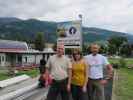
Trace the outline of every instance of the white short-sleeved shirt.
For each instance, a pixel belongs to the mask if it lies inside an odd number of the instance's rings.
[[[102,54],[98,54],[94,56],[91,54],[86,56],[85,55],[85,59],[88,65],[90,66],[89,71],[89,77],[92,79],[96,79],[103,78],[103,72],[104,66],[108,65],[109,63],[106,57],[101,55]]]
[[[68,69],[73,67],[72,66],[70,59],[63,55],[62,57],[58,57],[57,55],[54,55],[52,56],[48,59],[47,65],[46,63],[46,67],[50,69],[50,72],[53,78],[53,79],[57,80],[61,80],[67,78],[68,76]]]

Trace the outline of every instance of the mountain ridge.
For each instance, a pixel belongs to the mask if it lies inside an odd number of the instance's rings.
[[[6,18],[2,17],[4,18],[0,18],[0,38],[3,39],[20,40],[28,40],[33,41],[37,32],[43,32],[46,42],[55,43],[57,38],[56,31],[58,22],[47,21],[43,21],[35,19],[30,19],[24,20],[17,18],[9,18],[11,17]],[[129,42],[133,43],[133,35],[126,33],[122,32],[118,32],[110,30],[104,29],[93,27],[84,27],[82,28],[83,32],[83,38],[84,42],[91,42],[103,40],[107,41],[111,36],[123,36],[128,38]]]

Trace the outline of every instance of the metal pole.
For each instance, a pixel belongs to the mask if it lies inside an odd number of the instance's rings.
[[[80,47],[82,51],[83,43],[83,38],[82,34],[83,36],[82,31],[83,33],[82,28],[82,14],[79,14],[80,23],[81,29],[81,35],[80,33],[81,40],[81,44]]]

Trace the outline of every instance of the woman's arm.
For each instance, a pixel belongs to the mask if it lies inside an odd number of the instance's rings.
[[[71,89],[71,85],[72,73],[72,65],[71,60],[68,65],[69,66],[68,69],[68,81],[67,86],[67,90],[69,93]]]
[[[86,93],[87,89],[88,77],[88,71],[89,73],[88,69],[89,71],[89,66],[84,60],[84,68],[85,66],[84,71],[84,75],[85,79],[84,84],[82,89],[84,93],[85,91]]]
[[[84,60],[85,66],[85,72],[84,70],[85,74],[85,78],[84,87],[86,87],[88,82],[88,78],[89,70],[89,66]]]

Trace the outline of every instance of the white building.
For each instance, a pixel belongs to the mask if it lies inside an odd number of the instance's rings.
[[[19,67],[26,66],[37,65],[37,67],[40,62],[40,60],[44,55],[45,59],[46,60],[47,60],[49,56],[54,54],[54,51],[51,49],[45,49],[45,50],[41,52],[36,50],[30,49],[29,50],[28,46],[26,42],[13,41],[9,40],[0,40],[0,65],[1,69],[2,67],[11,66],[9,65],[14,64],[14,66]]]

